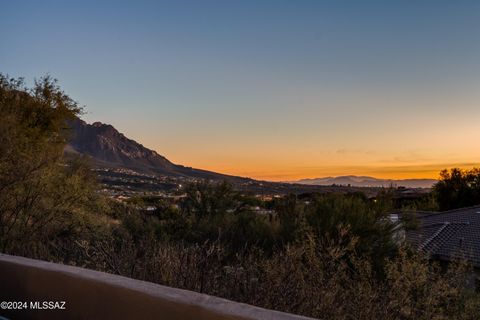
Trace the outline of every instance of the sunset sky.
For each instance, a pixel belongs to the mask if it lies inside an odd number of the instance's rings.
[[[176,163],[220,172],[270,180],[284,180],[353,174],[387,178],[436,178],[440,169],[453,166],[470,167],[480,164],[480,1],[316,1],[248,0],[188,1],[19,1],[3,1],[0,10],[0,72],[16,77],[23,76],[31,83],[33,79],[47,73],[58,79],[66,92],[86,108],[85,121],[110,123],[127,136],[156,151]]]

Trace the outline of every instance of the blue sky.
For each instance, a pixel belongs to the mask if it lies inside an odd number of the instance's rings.
[[[85,120],[110,123],[126,134],[178,163],[225,172],[275,180],[338,174],[364,174],[393,177],[433,177],[438,169],[447,166],[469,166],[477,163],[480,156],[478,141],[480,66],[480,1],[130,1],[19,1],[3,2],[0,14],[0,72],[32,79],[48,73],[57,78],[65,91],[86,107]]]

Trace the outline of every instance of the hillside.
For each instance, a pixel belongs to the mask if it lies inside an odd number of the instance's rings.
[[[98,122],[92,124],[88,124],[84,121],[80,119],[76,119],[70,123],[72,131],[69,143],[65,149],[65,153],[75,153],[89,156],[92,160],[93,164],[99,167],[126,168],[145,173],[166,175],[169,176],[221,180],[225,179],[230,180],[247,180],[247,179],[184,166],[175,164],[170,161],[165,157],[135,141],[126,137],[111,125]]]

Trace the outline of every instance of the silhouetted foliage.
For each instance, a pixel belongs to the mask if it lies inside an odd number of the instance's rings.
[[[434,192],[440,210],[447,210],[476,205],[480,204],[480,168],[474,168],[470,170],[463,170],[456,168],[454,168],[449,171],[445,170],[441,171],[439,181],[434,186]]]
[[[67,136],[66,123],[81,111],[77,104],[61,91],[54,80],[47,76],[35,82],[33,89],[26,89],[22,79],[10,79],[0,74],[0,140],[0,249],[4,252],[26,248],[30,245],[59,236],[65,237],[79,231],[86,217],[84,209],[96,206],[94,177],[81,159],[74,159],[68,162],[62,156]]]

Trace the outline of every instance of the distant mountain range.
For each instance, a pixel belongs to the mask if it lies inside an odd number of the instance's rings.
[[[111,125],[98,122],[88,124],[80,119],[76,119],[69,124],[72,130],[70,140],[65,149],[66,154],[82,154],[91,158],[93,164],[99,167],[126,168],[145,173],[179,177],[219,180],[229,180],[233,182],[242,182],[253,181],[252,179],[228,175],[174,164],[165,157],[133,140],[126,137]],[[341,176],[310,179],[305,179],[288,182],[313,186],[327,186],[336,185],[358,187],[375,187],[402,186],[414,188],[429,188],[437,181],[430,179],[413,179],[399,180],[381,179],[365,176]]]
[[[329,177],[308,179],[303,179],[290,182],[295,183],[309,185],[314,185],[327,186],[336,185],[360,187],[385,187],[394,186],[398,187],[401,186],[411,188],[430,188],[438,180],[430,179],[405,179],[401,180],[387,179],[378,179],[373,177],[348,175],[348,176]]]
[[[70,123],[72,131],[69,143],[64,150],[68,154],[82,154],[90,157],[94,165],[101,167],[126,168],[145,173],[156,174],[179,177],[198,178],[203,179],[222,180],[226,179],[240,181],[250,179],[227,175],[209,171],[174,164],[165,157],[133,140],[129,139],[112,126],[98,122],[92,124],[88,124],[80,119],[76,119]]]

